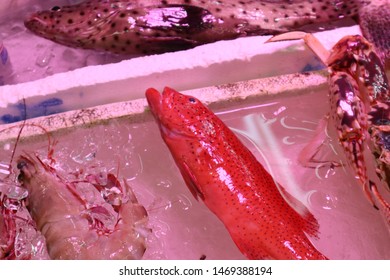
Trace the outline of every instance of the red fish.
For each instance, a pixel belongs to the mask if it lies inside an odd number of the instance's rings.
[[[212,112],[198,100],[194,97],[181,94],[170,88],[165,88],[161,95],[156,89],[147,89],[146,96],[151,110],[159,126],[162,137],[167,145],[187,185],[196,198],[201,198],[209,209],[224,223],[236,245],[245,256],[250,259],[328,259],[315,248],[305,234],[317,237],[318,233],[318,223],[314,216],[299,202],[287,194],[282,187],[278,187],[272,177],[256,159],[254,155],[245,147],[231,130]],[[298,207],[292,208],[283,197],[288,197],[290,202]]]

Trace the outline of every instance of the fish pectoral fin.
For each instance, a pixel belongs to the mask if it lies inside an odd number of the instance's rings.
[[[290,206],[300,217],[300,218],[296,220],[301,224],[301,228],[309,235],[313,237],[318,238],[319,229],[319,225],[317,220],[314,216],[304,204],[289,193],[281,186],[279,184],[278,188],[280,191],[283,197]]]
[[[201,44],[200,42],[176,36],[171,36],[173,37],[166,36],[168,37],[151,37],[143,38],[149,49],[149,52],[160,53],[171,52],[189,49],[197,46]]]
[[[198,186],[199,185],[196,178],[193,174],[191,170],[184,160],[183,163],[181,165],[180,170],[185,182],[186,182],[187,186],[191,192],[194,197],[198,200],[199,196],[202,200],[204,199],[204,195],[203,194]]]

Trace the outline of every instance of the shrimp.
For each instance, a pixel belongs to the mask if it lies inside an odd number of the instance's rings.
[[[19,180],[22,186],[28,189],[27,206],[38,228],[46,238],[49,255],[53,259],[140,259],[146,250],[145,239],[149,231],[147,227],[147,213],[144,207],[139,203],[130,187],[126,184],[122,187],[119,182],[113,174],[108,174],[105,185],[95,182],[96,187],[114,189],[118,198],[113,205],[105,201],[89,201],[79,193],[80,185],[89,184],[87,188],[95,190],[95,196],[99,198],[100,194],[89,182],[69,182],[57,174],[56,170],[41,160],[37,155],[26,154],[19,157],[17,161],[17,166],[20,171]]]
[[[15,128],[19,130],[16,139],[14,147],[11,153],[11,158],[9,164],[0,164],[1,169],[0,173],[6,175],[0,179],[0,259],[49,259],[45,240],[42,234],[37,230],[36,225],[25,206],[26,198],[28,194],[27,190],[20,186],[15,177],[12,168],[12,163],[16,148],[16,147],[25,124],[13,126],[11,129]]]
[[[1,193],[0,208],[0,259],[6,259],[13,258],[15,254],[14,253],[14,243],[16,235],[16,225],[15,220],[11,211],[7,209],[4,205],[5,196]]]
[[[33,221],[24,204],[27,191],[16,184],[7,183],[2,185],[8,188],[0,191],[0,195],[1,199],[0,204],[0,259],[49,259],[46,246],[46,242],[42,234],[37,230],[35,222]]]
[[[58,174],[57,170],[53,167],[56,162],[54,156],[54,143],[49,133],[41,126],[24,122],[16,138],[16,143],[12,153],[10,163],[1,165],[5,168],[0,172],[7,175],[0,180],[0,230],[1,234],[0,243],[0,259],[7,259],[116,259],[137,259],[141,258],[145,249],[145,237],[149,232],[147,225],[148,220],[146,211],[138,202],[128,183],[121,184],[113,174],[109,174],[104,178],[91,173],[84,179],[70,182]],[[15,153],[16,145],[19,142],[23,127],[27,125],[35,127],[42,130],[47,137],[48,144],[47,156],[44,160],[36,153]],[[17,167],[20,171],[18,177],[14,173],[12,160],[18,154]],[[10,128],[18,128],[18,125]]]

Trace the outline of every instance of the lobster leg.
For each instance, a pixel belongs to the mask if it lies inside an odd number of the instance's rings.
[[[300,152],[298,156],[298,161],[302,166],[312,168],[317,168],[319,164],[321,167],[326,166],[330,166],[331,168],[338,167],[342,166],[342,163],[338,161],[331,161],[318,159],[317,156],[324,144],[324,139],[328,138],[327,129],[330,115],[328,114],[320,120],[318,124],[315,132],[313,138],[309,142]]]

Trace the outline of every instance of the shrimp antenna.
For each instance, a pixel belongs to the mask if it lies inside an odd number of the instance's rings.
[[[11,166],[16,152],[16,148],[21,136],[22,131],[25,126],[27,118],[27,108],[25,98],[23,98],[23,111],[24,115],[23,118],[23,122],[16,138],[16,140],[12,152],[8,168],[9,169],[9,173],[10,175],[12,171],[12,167]]]

